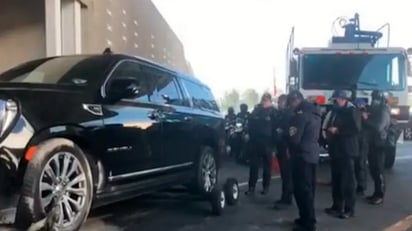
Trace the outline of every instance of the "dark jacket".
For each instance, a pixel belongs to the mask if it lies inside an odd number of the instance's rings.
[[[340,156],[350,156],[355,157],[359,155],[359,138],[361,133],[362,127],[362,123],[361,114],[360,110],[356,108],[352,103],[348,103],[346,107],[340,108],[335,109],[335,116],[329,127],[337,127],[339,133],[330,135],[329,147],[331,152],[333,155]]]
[[[369,117],[365,122],[365,127],[368,131],[369,136],[369,140],[372,145],[379,146],[383,146],[386,144],[386,140],[388,135],[388,130],[391,123],[390,108],[385,104],[380,105],[372,106],[368,108]]]
[[[319,159],[320,147],[318,142],[320,133],[321,125],[321,115],[320,108],[313,104],[306,101],[303,101],[298,108],[294,113],[290,120],[288,132],[289,134],[288,140],[289,148],[292,159],[297,158],[301,158],[305,161],[311,163],[317,163]]]
[[[241,119],[246,120],[249,118],[250,114],[249,112],[239,112],[236,116],[236,117]]]
[[[259,143],[263,144],[272,145],[274,144],[273,140],[276,139],[275,129],[275,122],[277,115],[277,110],[273,107],[266,109],[261,106],[262,105],[257,105],[252,112],[249,117],[248,127],[248,131],[250,136],[250,141],[255,144]]]
[[[287,154],[286,153],[288,137],[289,133],[288,132],[289,126],[289,122],[292,116],[293,115],[291,111],[287,109],[282,109],[278,111],[278,115],[275,122],[275,130],[277,133],[275,138],[277,138],[276,142],[276,146],[278,150],[278,154],[281,155]]]
[[[227,114],[225,117],[226,122],[233,123],[234,123],[236,119],[236,115],[234,114]]]

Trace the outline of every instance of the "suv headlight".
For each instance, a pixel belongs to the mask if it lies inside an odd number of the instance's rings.
[[[238,128],[242,127],[242,123],[236,123],[236,127]]]
[[[1,138],[10,127],[14,121],[18,113],[18,106],[16,102],[12,100],[8,99],[10,100],[0,100],[0,136]]]

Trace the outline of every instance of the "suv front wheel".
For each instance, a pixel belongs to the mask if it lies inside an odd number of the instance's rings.
[[[214,150],[208,146],[203,146],[201,150],[199,157],[196,164],[196,187],[198,192],[202,194],[207,194],[212,192],[216,185],[218,180],[218,170],[217,163]]]
[[[24,229],[41,220],[45,220],[60,231],[79,230],[86,219],[90,210],[93,194],[93,185],[91,169],[88,162],[86,155],[79,147],[70,140],[59,138],[54,138],[43,142],[39,145],[33,158],[28,164],[25,174],[22,189],[22,194],[17,208],[16,219],[16,223],[19,227]]]

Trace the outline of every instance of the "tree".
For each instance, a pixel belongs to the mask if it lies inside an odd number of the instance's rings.
[[[235,109],[238,107],[240,99],[239,92],[235,89],[230,90],[232,91],[226,92],[225,92],[223,97],[221,100],[221,110],[224,112],[226,112],[229,107],[234,107]]]
[[[249,108],[253,108],[259,101],[259,96],[258,92],[254,89],[248,89],[244,91],[242,95],[242,102],[246,103],[247,104]]]

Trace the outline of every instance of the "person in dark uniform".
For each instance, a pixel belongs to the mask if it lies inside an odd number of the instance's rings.
[[[240,111],[236,116],[236,123],[241,123],[243,127],[243,132],[237,136],[236,137],[236,142],[235,140],[236,145],[233,151],[234,151],[234,156],[239,160],[237,161],[246,162],[246,158],[245,154],[248,153],[248,145],[247,147],[248,137],[247,130],[248,122],[250,114],[248,110],[248,108],[247,104],[242,103],[240,106]]]
[[[226,141],[230,148],[230,156],[233,156],[233,149],[236,149],[235,144],[236,146],[236,142],[235,142],[231,133],[233,132],[233,126],[235,126],[236,116],[235,112],[233,107],[229,107],[228,110],[228,111],[225,117],[225,123],[226,123],[225,127],[226,137]]]
[[[337,90],[332,96],[336,106],[334,119],[327,128],[327,132],[329,137],[329,149],[332,153],[331,158],[332,182],[332,193],[333,203],[332,207],[325,209],[325,213],[344,219],[346,219],[354,216],[355,209],[356,193],[355,160],[359,154],[359,137],[361,130],[361,113],[349,100],[349,92]]]
[[[316,217],[314,207],[316,180],[316,170],[319,159],[320,148],[319,143],[319,138],[321,126],[321,115],[320,108],[315,105],[304,100],[303,95],[298,91],[293,91],[288,94],[287,103],[293,113],[289,124],[288,135],[288,147],[291,157],[293,185],[293,189],[296,203],[299,210],[299,218],[295,220],[295,231],[312,231],[316,230]]]
[[[381,91],[376,90],[372,92],[372,102],[367,114],[363,112],[363,117],[365,120],[365,127],[368,129],[370,146],[368,157],[369,166],[371,175],[374,182],[374,193],[370,196],[366,198],[370,204],[378,205],[383,203],[384,199],[385,189],[384,166],[385,158],[385,151],[384,153],[389,127],[391,122],[389,106],[387,104],[385,94]]]
[[[226,117],[225,115],[225,120],[229,122],[234,122],[236,118],[236,113],[235,115],[234,109],[233,107],[229,107],[228,110]]]
[[[282,209],[288,207],[292,204],[292,198],[293,194],[292,187],[293,182],[292,181],[291,164],[287,146],[288,130],[288,125],[292,114],[290,110],[286,106],[287,96],[288,95],[284,94],[279,96],[278,101],[278,107],[279,113],[278,118],[276,121],[276,130],[278,139],[276,143],[277,157],[279,164],[282,183],[282,192],[281,197],[274,205],[275,209]]]
[[[240,120],[247,121],[249,118],[250,114],[248,110],[248,105],[243,103],[240,106],[240,112],[237,114],[237,118],[242,119]]]
[[[250,163],[249,188],[245,195],[252,195],[255,193],[255,189],[258,178],[259,166],[263,158],[263,189],[261,193],[264,195],[268,193],[271,179],[272,155],[274,144],[273,140],[274,130],[274,122],[277,116],[277,112],[273,105],[271,96],[269,93],[265,93],[261,99],[261,103],[256,106],[250,116],[248,124],[250,139]]]
[[[355,172],[357,183],[356,191],[359,196],[364,196],[364,194],[367,188],[367,174],[368,176],[367,163],[368,153],[369,147],[368,134],[366,129],[362,129],[362,130],[359,137],[359,156],[356,158],[355,163]],[[360,111],[361,112],[367,112],[366,103],[363,99],[356,99],[355,104]],[[364,128],[365,127],[364,123],[366,122],[365,121],[362,117],[362,128]]]

